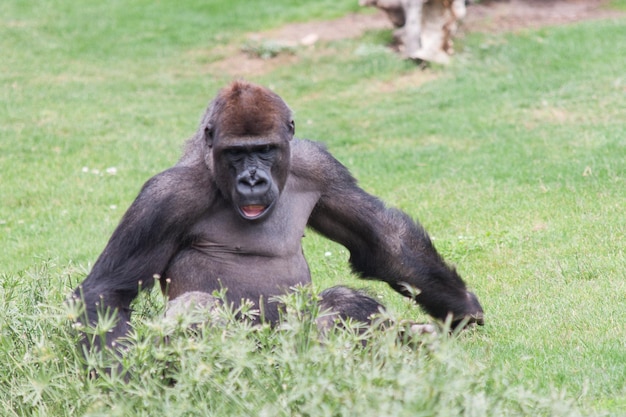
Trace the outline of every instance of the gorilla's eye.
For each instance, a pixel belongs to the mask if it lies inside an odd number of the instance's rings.
[[[273,159],[276,151],[277,150],[277,146],[272,144],[268,144],[255,149],[255,151],[256,155],[263,160],[269,161]]]
[[[229,148],[231,149],[227,149],[224,151],[224,155],[228,158],[232,160],[239,160],[245,157],[246,153],[247,152],[243,149],[235,148]]]

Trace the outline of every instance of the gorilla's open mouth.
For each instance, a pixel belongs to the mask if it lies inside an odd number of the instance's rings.
[[[268,207],[264,205],[247,205],[240,207],[241,212],[245,218],[250,219],[255,219],[261,217],[266,211]]]

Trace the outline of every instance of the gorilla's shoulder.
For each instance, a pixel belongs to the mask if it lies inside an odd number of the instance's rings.
[[[347,168],[340,163],[327,149],[323,143],[306,139],[294,139],[292,143],[292,150],[291,173],[299,177],[307,177],[315,179],[317,181],[325,181],[348,180],[352,183],[353,179]]]
[[[212,184],[207,170],[197,166],[181,166],[177,165],[162,172],[154,176],[147,181],[142,188],[142,192],[148,192],[154,198],[165,197],[188,194],[195,195],[199,193],[206,195],[208,190],[212,188]]]
[[[291,145],[292,151],[292,155],[299,156],[305,156],[312,157],[318,154],[327,154],[328,152],[326,145],[324,143],[307,139],[294,138]]]

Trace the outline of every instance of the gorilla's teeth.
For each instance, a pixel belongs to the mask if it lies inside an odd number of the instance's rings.
[[[242,212],[248,217],[255,217],[259,215],[264,211],[266,207],[262,205],[248,205],[250,206],[245,206],[241,207]]]

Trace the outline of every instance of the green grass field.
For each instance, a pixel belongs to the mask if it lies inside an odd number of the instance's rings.
[[[331,334],[321,345],[309,318],[293,313],[282,330],[254,329],[235,321],[190,336],[183,323],[169,327],[161,323],[162,299],[156,289],[135,303],[133,346],[122,359],[122,367],[132,372],[127,382],[115,374],[89,379],[88,369],[103,369],[117,360],[105,352],[83,359],[75,346],[77,335],[71,325],[72,309],[62,305],[69,292],[85,277],[124,212],[146,180],[177,161],[185,139],[192,134],[209,99],[234,76],[218,64],[227,52],[245,45],[245,33],[277,27],[289,22],[335,18],[359,9],[356,0],[306,2],[293,0],[233,1],[86,1],[79,4],[66,0],[32,1],[4,0],[0,10],[0,416],[140,415],[395,416],[625,416],[626,404],[626,18],[504,34],[469,34],[455,41],[458,54],[450,67],[419,69],[385,49],[390,31],[371,31],[361,37],[296,49],[288,63],[251,74],[249,80],[273,87],[296,112],[297,136],[320,140],[352,171],[365,189],[422,221],[447,261],[455,264],[486,309],[486,326],[452,338],[428,337],[414,341],[419,347],[399,346],[391,332]],[[350,274],[346,250],[310,232],[304,242],[316,290],[340,283],[366,287],[383,298],[394,318],[428,320],[418,309],[379,283],[358,281]],[[292,297],[289,306],[302,304],[305,297]],[[173,332],[170,344],[154,343]],[[365,349],[357,342],[361,337],[370,340]]]

